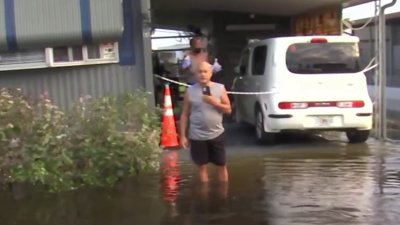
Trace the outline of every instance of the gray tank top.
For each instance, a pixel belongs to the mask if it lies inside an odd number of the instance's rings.
[[[223,113],[213,106],[203,101],[203,95],[202,88],[200,84],[196,83],[188,88],[188,93],[190,105],[191,107],[189,121],[189,139],[196,140],[210,140],[216,138],[221,135],[224,131],[223,123]],[[221,99],[222,92],[224,88],[224,85],[217,83],[211,83],[210,88],[211,93],[215,98]]]

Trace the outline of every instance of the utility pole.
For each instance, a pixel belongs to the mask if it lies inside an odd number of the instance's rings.
[[[374,84],[375,104],[374,125],[375,134],[376,138],[380,139],[381,135],[380,112],[380,80],[380,70],[381,66],[380,62],[379,43],[380,35],[379,31],[380,25],[380,17],[379,17],[381,5],[381,0],[376,0],[375,2],[375,6],[377,9],[379,14],[375,15],[375,22],[374,26],[375,30],[374,46],[376,61],[378,65],[377,69],[375,69]]]
[[[386,47],[386,23],[385,10],[390,7],[394,6],[398,0],[392,0],[392,2],[382,6],[382,2],[383,1],[379,0],[379,4],[380,8],[379,13],[379,78],[380,76],[379,83],[379,108],[378,112],[379,116],[379,124],[380,128],[378,134],[380,135],[378,136],[379,140],[383,141],[387,139],[387,98],[386,94],[387,78],[387,70]]]

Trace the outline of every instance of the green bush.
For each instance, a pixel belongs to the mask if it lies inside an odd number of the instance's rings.
[[[43,186],[52,191],[61,191],[74,189],[84,186],[101,186],[112,185],[120,179],[144,172],[158,170],[160,152],[159,143],[160,129],[159,114],[150,108],[147,101],[148,95],[142,92],[125,94],[117,98],[107,97],[93,99],[88,96],[82,97],[69,113],[64,113],[44,97],[34,104],[29,104],[19,90],[13,91],[2,89],[0,95],[0,183],[26,183]]]

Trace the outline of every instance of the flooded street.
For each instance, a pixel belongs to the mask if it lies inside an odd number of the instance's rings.
[[[147,225],[181,224],[194,225],[251,225],[255,224],[288,225],[338,224],[380,225],[398,225],[400,220],[400,146],[393,144],[382,144],[372,139],[366,144],[358,145],[349,145],[339,137],[334,137],[332,142],[317,136],[301,135],[285,135],[277,146],[255,146],[250,129],[230,125],[229,130],[228,158],[230,174],[229,185],[217,183],[215,171],[211,169],[211,182],[207,185],[198,183],[187,151],[166,151],[162,158],[162,170],[159,174],[143,176],[125,181],[110,189],[91,189],[55,195],[18,192],[0,192],[0,225],[126,225],[130,224]]]

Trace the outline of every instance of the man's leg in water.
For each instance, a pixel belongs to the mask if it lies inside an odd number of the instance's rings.
[[[201,182],[205,183],[209,181],[208,170],[208,169],[207,165],[202,165],[200,166],[199,167],[199,178]]]
[[[198,167],[198,171],[199,177],[201,182],[208,182],[209,178],[208,177],[208,169],[207,165],[209,161],[209,157],[208,152],[209,154],[208,147],[208,141],[190,140],[190,147],[191,157],[193,161]]]
[[[228,171],[226,163],[225,141],[225,134],[221,134],[220,136],[214,139],[209,141],[209,161],[216,165],[218,168],[218,176],[220,181],[223,182],[227,182],[229,178]]]

